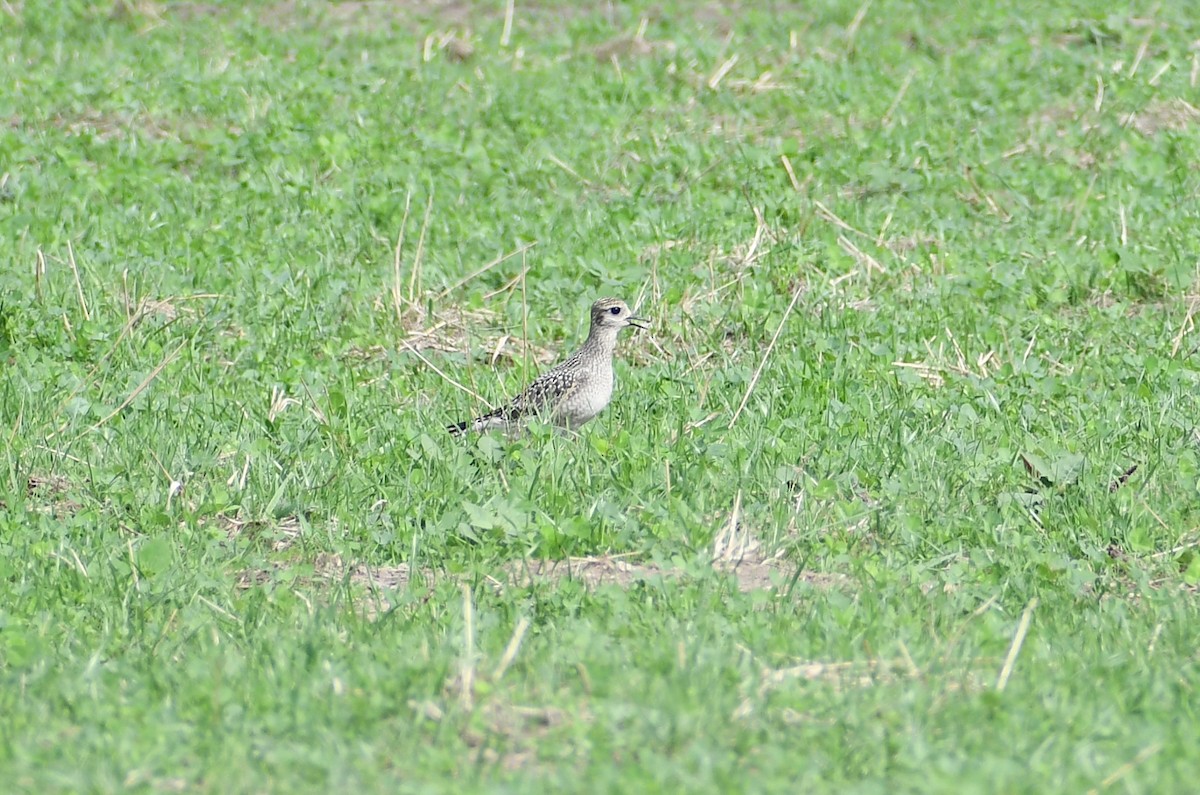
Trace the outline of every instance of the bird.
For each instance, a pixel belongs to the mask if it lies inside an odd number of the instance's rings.
[[[508,403],[479,417],[447,426],[447,430],[453,435],[509,427],[531,417],[538,417],[568,430],[576,430],[600,413],[610,402],[613,389],[613,357],[619,333],[626,327],[648,329],[649,320],[635,317],[625,302],[616,298],[601,298],[591,306],[589,335],[581,347],[558,365],[540,375]]]

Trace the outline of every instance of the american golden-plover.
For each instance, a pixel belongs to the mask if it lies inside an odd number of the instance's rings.
[[[629,326],[644,329],[645,319],[635,317],[624,301],[612,298],[603,298],[592,304],[590,332],[582,346],[566,360],[538,377],[522,392],[505,405],[474,419],[447,426],[452,434],[508,427],[530,417],[537,416],[568,429],[577,429],[601,412],[610,402],[613,389],[613,356],[619,332]]]

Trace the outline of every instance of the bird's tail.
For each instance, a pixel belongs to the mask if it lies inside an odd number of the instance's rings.
[[[476,432],[505,427],[507,423],[503,410],[499,410],[470,420],[460,422],[447,426],[446,430],[453,436],[458,436],[470,432]]]

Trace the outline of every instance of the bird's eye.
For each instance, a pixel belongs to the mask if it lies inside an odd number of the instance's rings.
[[[621,311],[620,307],[613,307],[609,310],[612,315],[618,315],[622,312]]]

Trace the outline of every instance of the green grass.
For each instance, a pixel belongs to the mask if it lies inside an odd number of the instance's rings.
[[[1200,776],[1200,552],[1199,135],[1192,4],[1024,3],[773,3],[516,4],[507,45],[503,4],[78,2],[0,3],[0,439],[0,779],[16,791],[426,791],[1187,792]],[[494,402],[518,389],[546,353],[578,342],[589,302],[608,293],[638,302],[655,327],[622,343],[615,402],[577,438],[547,433],[450,439],[441,428],[481,407],[429,365]],[[737,502],[743,531],[782,556],[773,590],[744,593],[706,560]],[[621,585],[510,577],[523,560],[623,554],[654,572]],[[380,591],[352,573],[409,566],[411,582]],[[439,44],[449,31],[473,48],[463,60]]]

